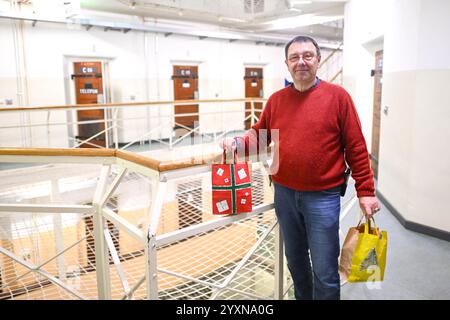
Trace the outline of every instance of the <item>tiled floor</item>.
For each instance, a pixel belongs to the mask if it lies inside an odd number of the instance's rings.
[[[388,243],[387,260],[384,281],[376,283],[347,283],[341,289],[341,299],[346,300],[367,300],[378,299],[382,300],[437,299],[450,299],[450,242],[445,241],[405,229],[383,204],[381,211],[375,215],[375,220],[378,227],[388,232]],[[346,234],[349,227],[357,224],[358,205],[356,203],[352,210],[341,223],[341,230]],[[354,191],[353,185],[348,191]]]

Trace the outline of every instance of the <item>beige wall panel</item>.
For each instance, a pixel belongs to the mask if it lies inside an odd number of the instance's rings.
[[[389,201],[397,210],[403,214],[409,212],[409,178],[411,167],[412,129],[410,125],[414,115],[415,98],[414,94],[416,87],[416,74],[413,72],[396,72],[394,73],[385,73],[383,79],[382,111],[381,116],[380,143],[378,189],[384,195],[386,195]],[[388,115],[383,113],[384,105],[389,107]]]
[[[450,93],[448,86],[450,82],[450,71],[444,70],[424,70],[420,71],[387,72],[384,76],[384,83],[382,107],[389,106],[388,116],[382,113],[381,125],[379,190],[402,215],[407,220],[450,232],[450,221],[444,199],[449,186],[450,170],[448,166],[450,162],[450,151],[446,144],[450,137],[449,122],[450,124],[450,111],[448,104]]]
[[[410,183],[412,204],[411,209],[411,220],[418,223],[442,230],[450,231],[450,210],[446,202],[450,186],[450,109],[449,105],[450,97],[450,70],[422,70],[417,72],[417,88],[421,89],[416,91],[416,105],[415,114],[412,124],[413,147],[411,151],[412,165],[411,164]]]

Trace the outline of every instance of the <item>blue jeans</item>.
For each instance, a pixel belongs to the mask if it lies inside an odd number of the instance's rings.
[[[323,191],[311,192],[297,191],[275,183],[275,209],[285,246],[285,253],[289,269],[293,280],[296,299],[305,300],[305,299],[340,300],[340,279],[338,271],[338,259],[340,251],[339,238],[340,192],[340,186]]]

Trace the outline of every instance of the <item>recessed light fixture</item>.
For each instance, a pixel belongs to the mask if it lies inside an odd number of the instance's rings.
[[[295,8],[291,7],[293,8],[289,8],[289,11],[293,11],[301,13],[303,11],[301,9]]]
[[[291,0],[290,3],[292,5],[310,4],[313,2],[311,0],[307,1],[308,0],[303,1],[299,0]]]
[[[217,19],[219,19],[219,21],[223,21],[240,22],[246,22],[246,20],[237,18],[229,17],[221,16]]]
[[[342,18],[342,16],[316,16],[313,14],[302,14],[304,15],[299,15],[292,17],[285,18],[281,18],[265,22],[262,24],[268,25],[267,30],[274,30],[287,29],[305,26],[311,26],[309,25],[319,24],[331,21],[334,21]]]

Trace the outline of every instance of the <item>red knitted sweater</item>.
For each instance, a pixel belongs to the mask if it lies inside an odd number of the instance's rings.
[[[264,109],[258,122],[252,127],[256,132],[251,130],[246,134],[245,139],[246,153],[250,144],[258,144],[257,133],[260,129],[268,129],[268,144],[271,140],[270,130],[279,129],[278,147],[274,146],[275,154],[274,159],[279,158],[278,169],[272,176],[275,182],[292,189],[304,191],[315,191],[328,189],[342,184],[344,180],[343,175],[346,160],[352,171],[352,176],[355,180],[357,196],[374,196],[374,182],[366,145],[362,132],[360,122],[353,102],[350,96],[342,87],[328,83],[322,80],[317,86],[305,92],[300,92],[292,85],[276,92],[270,97]]]

